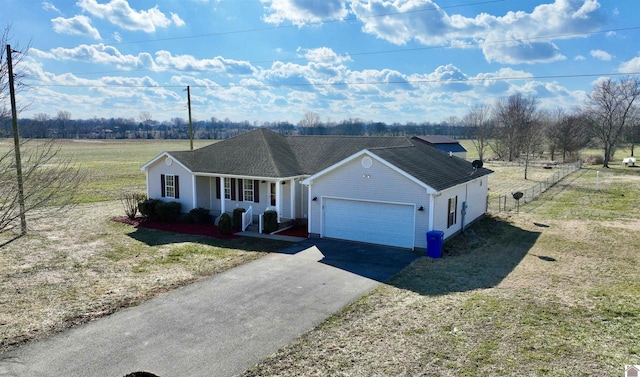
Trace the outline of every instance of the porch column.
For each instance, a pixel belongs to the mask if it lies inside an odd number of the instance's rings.
[[[192,176],[192,208],[197,208],[197,194],[196,181],[196,177],[194,173]]]
[[[295,213],[295,199],[296,187],[295,180],[291,178],[290,182],[291,186],[290,191],[290,208],[291,206],[290,216],[291,220],[296,218]]]
[[[225,213],[225,189],[224,191],[225,186],[224,181],[225,181],[224,177],[220,177],[220,194],[221,192],[220,198],[220,202],[221,214],[224,213]]]
[[[276,186],[276,203],[277,217],[277,221],[279,222],[281,221],[282,205],[282,183],[286,181],[277,181]]]

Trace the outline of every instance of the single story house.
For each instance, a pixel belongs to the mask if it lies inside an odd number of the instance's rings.
[[[424,142],[434,147],[447,153],[451,153],[455,156],[466,159],[467,150],[460,144],[458,140],[452,139],[448,137],[440,135],[427,135],[425,136],[416,136],[417,140]]]
[[[292,136],[285,136],[263,128],[258,129],[192,151],[164,152],[140,168],[146,172],[147,197],[180,202],[185,212],[197,207],[208,208],[214,217],[238,207],[246,208],[248,217],[255,219],[267,209],[276,209],[279,222],[294,219],[307,223],[310,237],[324,237],[359,241],[408,248],[426,248],[426,231],[442,230],[446,238],[462,230],[465,225],[486,213],[488,175],[493,171],[483,168],[475,168],[465,160],[441,151],[414,138],[404,137]]]

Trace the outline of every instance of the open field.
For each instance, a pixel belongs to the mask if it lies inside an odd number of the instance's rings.
[[[124,190],[129,190],[145,192],[145,173],[139,170],[141,166],[164,151],[189,150],[189,140],[63,140],[56,140],[56,147],[59,147],[58,157],[62,159],[72,159],[77,167],[85,174],[86,178],[80,190],[76,202],[81,203],[91,203],[118,199],[120,194]],[[29,153],[29,150],[45,141],[35,139],[27,142],[20,150],[24,153]],[[0,154],[13,147],[13,139],[0,139]],[[194,140],[194,149],[216,142],[212,140]]]
[[[421,259],[387,284],[367,295],[248,372],[244,376],[275,375],[409,375],[468,376],[541,375],[565,376],[584,375],[620,375],[624,364],[640,364],[640,278],[640,232],[640,169],[625,168],[603,169],[593,165],[571,175],[535,201],[522,207],[519,216],[508,214],[488,218],[475,224],[469,233],[446,243],[445,259]],[[119,202],[114,200],[123,189],[144,190],[144,175],[138,168],[162,151],[188,149],[188,141],[62,141],[60,156],[73,156],[93,179],[81,190],[81,204],[50,221],[32,224],[29,235],[0,246],[0,353],[26,342],[38,339],[142,301],[284,247],[286,243],[247,239],[221,240],[133,228],[109,220],[124,213]],[[490,180],[491,191],[519,189],[521,169],[496,165]],[[7,148],[7,141],[1,140],[0,149]],[[0,244],[11,239],[0,235]]]
[[[637,274],[640,269],[640,171],[633,169],[609,171],[601,174],[598,190],[594,170],[583,169],[568,177],[531,204],[522,207],[519,216],[491,217],[476,224],[470,233],[445,244],[448,257],[438,260],[420,259],[385,285],[359,300],[247,372],[242,376],[324,376],[388,376],[392,375],[467,376],[508,376],[512,375],[551,376],[621,376],[626,364],[640,364],[640,279]]]

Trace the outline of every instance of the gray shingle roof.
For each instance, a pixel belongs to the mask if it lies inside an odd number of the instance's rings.
[[[338,136],[285,136],[263,128],[259,128],[253,131],[192,151],[168,152],[194,173],[226,174],[231,175],[281,178],[312,175],[362,150],[367,149],[435,189],[441,190],[492,172],[487,169],[480,169],[472,175],[473,170],[470,163],[457,157],[450,158],[447,154],[422,142],[405,137],[360,137]]]

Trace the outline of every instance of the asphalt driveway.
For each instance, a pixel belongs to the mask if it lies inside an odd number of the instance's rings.
[[[42,377],[47,376],[83,376],[120,377],[132,372],[145,370],[162,377],[211,376],[232,376],[242,372],[302,334],[310,330],[334,313],[397,273],[420,255],[409,251],[386,247],[321,239],[303,241],[289,248],[146,302],[39,342],[28,345],[0,356],[0,376]]]

